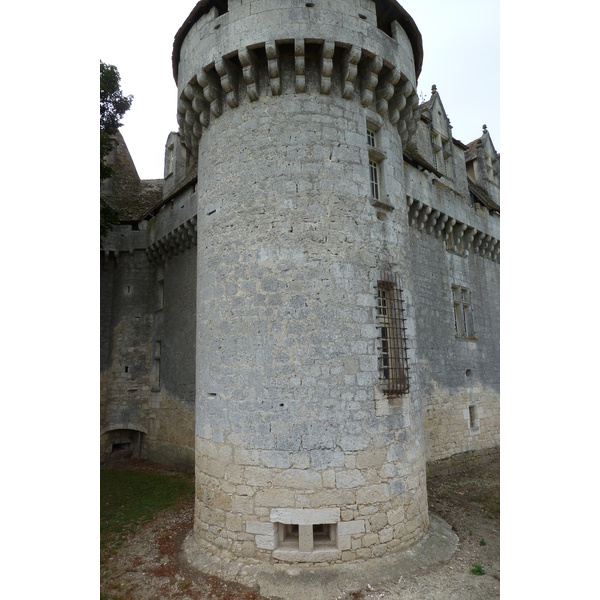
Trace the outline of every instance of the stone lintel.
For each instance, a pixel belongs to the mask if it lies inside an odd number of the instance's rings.
[[[277,509],[271,509],[270,520],[273,523],[295,524],[302,525],[327,524],[340,522],[340,508],[312,509],[275,508]]]

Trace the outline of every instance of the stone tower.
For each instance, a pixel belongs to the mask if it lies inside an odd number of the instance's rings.
[[[370,559],[414,542],[428,529],[423,422],[418,383],[410,373],[415,341],[403,149],[416,124],[416,81],[422,62],[421,36],[411,17],[393,0],[200,0],[176,35],[172,58],[178,88],[179,137],[198,173],[196,371],[196,491],[195,538],[217,555],[253,558],[268,562],[322,563]]]

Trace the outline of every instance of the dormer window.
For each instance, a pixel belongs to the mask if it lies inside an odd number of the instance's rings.
[[[498,172],[497,167],[498,161],[492,159],[491,155],[486,152],[485,155],[486,174],[488,179],[489,179],[495,183],[498,183]]]
[[[450,146],[448,138],[444,136],[433,128],[431,137],[433,154],[433,166],[444,175],[449,176],[451,172],[450,153]]]

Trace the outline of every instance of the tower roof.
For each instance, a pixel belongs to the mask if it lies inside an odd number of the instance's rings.
[[[394,0],[375,0],[377,15],[377,26],[384,31],[388,32],[392,21],[397,21],[405,31],[410,41],[414,55],[415,73],[417,80],[421,72],[423,57],[422,37],[414,21],[407,11]],[[219,12],[225,12],[227,4],[226,0],[200,0],[193,9],[176,34],[174,40],[172,62],[174,78],[176,83],[178,79],[178,69],[181,46],[187,34],[195,23],[212,8],[216,7]]]

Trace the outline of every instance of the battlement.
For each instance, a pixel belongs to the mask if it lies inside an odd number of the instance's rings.
[[[218,3],[200,3],[207,10],[192,24],[182,29],[176,38],[174,57],[180,56],[175,71],[179,84],[178,120],[182,144],[196,157],[199,140],[211,121],[243,103],[288,93],[303,94],[334,94],[347,99],[357,99],[365,108],[373,106],[377,113],[397,128],[404,143],[416,128],[417,108],[415,57],[421,54],[420,35],[411,20],[403,19],[409,35],[396,19],[386,21],[390,36],[378,26],[377,3],[372,1],[340,0],[334,3],[271,2],[255,0],[249,3],[229,2],[229,12],[219,13]],[[182,31],[188,32],[182,41]]]

